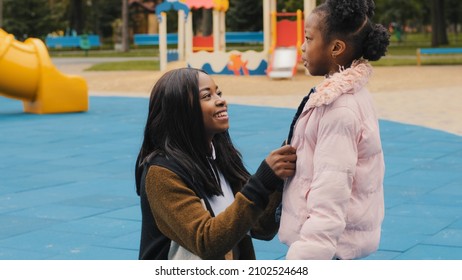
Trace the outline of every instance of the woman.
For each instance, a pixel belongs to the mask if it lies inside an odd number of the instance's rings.
[[[222,97],[222,93],[212,79],[203,71],[191,68],[183,68],[168,72],[161,77],[152,90],[143,143],[138,158],[136,168],[137,191],[141,198],[142,224],[140,259],[181,259],[190,258],[213,259],[256,259],[251,237],[267,240],[272,239],[277,232],[278,224],[275,220],[275,210],[280,202],[283,179],[294,174],[296,156],[293,148],[287,145],[275,150],[262,162],[255,175],[250,176],[243,164],[240,154],[233,145],[228,133],[229,121],[226,102]]]

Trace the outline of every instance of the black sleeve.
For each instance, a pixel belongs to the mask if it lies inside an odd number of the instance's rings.
[[[267,161],[262,161],[256,173],[250,177],[249,181],[246,183],[241,191],[245,197],[254,202],[258,206],[263,209],[267,206],[269,199],[269,195],[277,189],[281,188],[284,181],[276,175],[266,162]]]

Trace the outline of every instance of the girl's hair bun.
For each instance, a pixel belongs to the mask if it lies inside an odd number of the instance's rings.
[[[386,54],[387,49],[389,42],[390,35],[387,29],[383,25],[379,24],[373,24],[371,32],[367,36],[363,44],[363,57],[371,61],[376,61]]]

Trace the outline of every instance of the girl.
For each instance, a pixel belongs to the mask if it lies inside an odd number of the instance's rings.
[[[250,176],[243,164],[240,154],[234,147],[228,133],[229,124],[228,119],[227,104],[215,83],[205,72],[197,69],[183,68],[168,72],[161,77],[152,90],[143,141],[139,154],[136,167],[136,179],[137,191],[141,198],[142,224],[140,251],[139,259],[256,259],[251,237],[267,240],[273,239],[279,226],[275,220],[275,211],[283,195],[275,189],[282,189],[283,179],[294,174],[296,156],[293,147],[286,145],[272,152],[261,164],[255,175]]]
[[[384,171],[384,163],[377,116],[371,96],[365,86],[373,70],[367,60],[376,61],[385,54],[389,41],[389,35],[382,25],[373,24],[371,20],[375,6],[373,1],[361,0],[328,0],[313,10],[305,22],[305,41],[302,47],[304,65],[312,75],[326,76],[324,81],[311,91],[299,108],[289,134],[288,142],[297,149],[297,173],[287,180],[283,196],[281,223],[279,233],[280,240],[288,245],[287,259],[354,259],[364,257],[377,250],[380,239],[381,225],[384,215],[383,183]]]

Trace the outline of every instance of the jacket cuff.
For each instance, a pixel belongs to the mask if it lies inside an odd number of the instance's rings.
[[[249,180],[240,192],[257,205],[260,209],[265,209],[268,204],[269,200],[269,196],[279,185],[282,186],[283,180],[276,176],[272,169],[268,165],[265,160],[263,161],[255,174],[251,176]]]
[[[255,175],[262,183],[266,188],[273,191],[276,189],[282,189],[284,181],[276,175],[272,169],[269,166],[265,160],[263,160]]]

